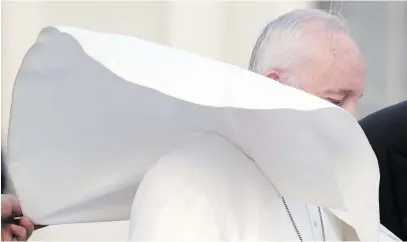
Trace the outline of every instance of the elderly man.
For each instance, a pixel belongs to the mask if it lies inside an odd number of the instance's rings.
[[[282,197],[271,183],[251,160],[237,147],[220,138],[205,136],[192,141],[177,151],[160,159],[145,176],[136,195],[132,212],[130,237],[134,240],[289,240],[311,241],[372,239],[372,237],[358,237],[351,227],[339,220],[328,209]],[[351,38],[342,19],[319,10],[296,10],[283,15],[266,26],[257,41],[250,62],[250,70],[284,84],[292,86],[322,98],[339,106],[354,114],[358,100],[363,94],[365,82],[365,65],[360,51]]]
[[[337,17],[318,10],[298,10],[284,15],[267,25],[258,39],[251,57],[249,69],[254,72],[271,78],[284,84],[292,86],[331,102],[354,114],[358,100],[363,94],[365,82],[365,66],[362,55],[358,48],[350,36],[344,22]]]

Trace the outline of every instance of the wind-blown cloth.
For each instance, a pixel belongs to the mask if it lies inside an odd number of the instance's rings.
[[[122,220],[129,219],[131,206],[140,181],[150,166],[194,135],[207,132],[225,137],[250,157],[282,196],[332,209],[337,216],[351,225],[361,239],[377,239],[379,226],[378,197],[379,174],[375,155],[357,121],[347,112],[321,99],[240,68],[183,51],[127,36],[98,33],[76,28],[58,26],[45,28],[24,58],[14,86],[9,131],[7,164],[12,182],[19,197],[25,214],[38,224],[55,224]]]

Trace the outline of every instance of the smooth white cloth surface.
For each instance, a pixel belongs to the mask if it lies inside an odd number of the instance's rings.
[[[185,52],[127,36],[104,34],[68,27],[45,28],[24,59],[15,82],[10,119],[7,162],[11,179],[26,215],[38,224],[56,224],[124,220],[129,219],[132,202],[141,180],[148,169],[196,133],[211,132],[224,136],[251,158],[268,182],[261,185],[268,188],[272,183],[275,189],[261,196],[272,196],[277,192],[288,199],[319,206],[329,207],[336,216],[353,226],[361,239],[377,239],[379,225],[378,202],[378,188],[379,176],[376,158],[363,132],[354,118],[345,111],[321,99],[242,69]],[[263,206],[282,206],[278,203]]]

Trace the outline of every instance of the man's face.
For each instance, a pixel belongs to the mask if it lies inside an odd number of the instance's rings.
[[[323,48],[315,48],[319,53],[319,57],[312,63],[310,63],[304,67],[304,71],[300,75],[301,89],[309,93],[324,99],[332,103],[341,107],[354,115],[356,114],[356,109],[358,101],[362,96],[364,91],[366,70],[360,51],[346,33],[337,33],[336,38],[336,44],[335,49],[329,48],[327,50]]]
[[[355,116],[358,101],[363,95],[365,84],[365,65],[361,54],[357,46],[345,32],[341,32],[335,33],[334,45],[332,45],[332,39],[327,39],[325,29],[311,32],[308,37],[311,44],[306,47],[311,49],[315,57],[295,69],[291,70],[289,75],[295,75],[298,82],[297,88],[326,100],[346,110]],[[283,83],[285,81],[279,80]]]

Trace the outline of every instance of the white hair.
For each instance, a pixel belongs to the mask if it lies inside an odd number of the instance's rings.
[[[311,52],[307,50],[307,45],[301,38],[306,23],[313,21],[319,22],[325,24],[327,28],[327,34],[333,38],[335,31],[342,30],[348,33],[348,29],[344,20],[341,16],[331,14],[322,10],[314,9],[302,9],[300,10],[295,10],[281,16],[271,22],[264,28],[253,49],[249,66],[249,70],[262,75],[267,75],[266,71],[271,68],[279,68],[283,69],[290,68],[304,58],[310,58]]]

